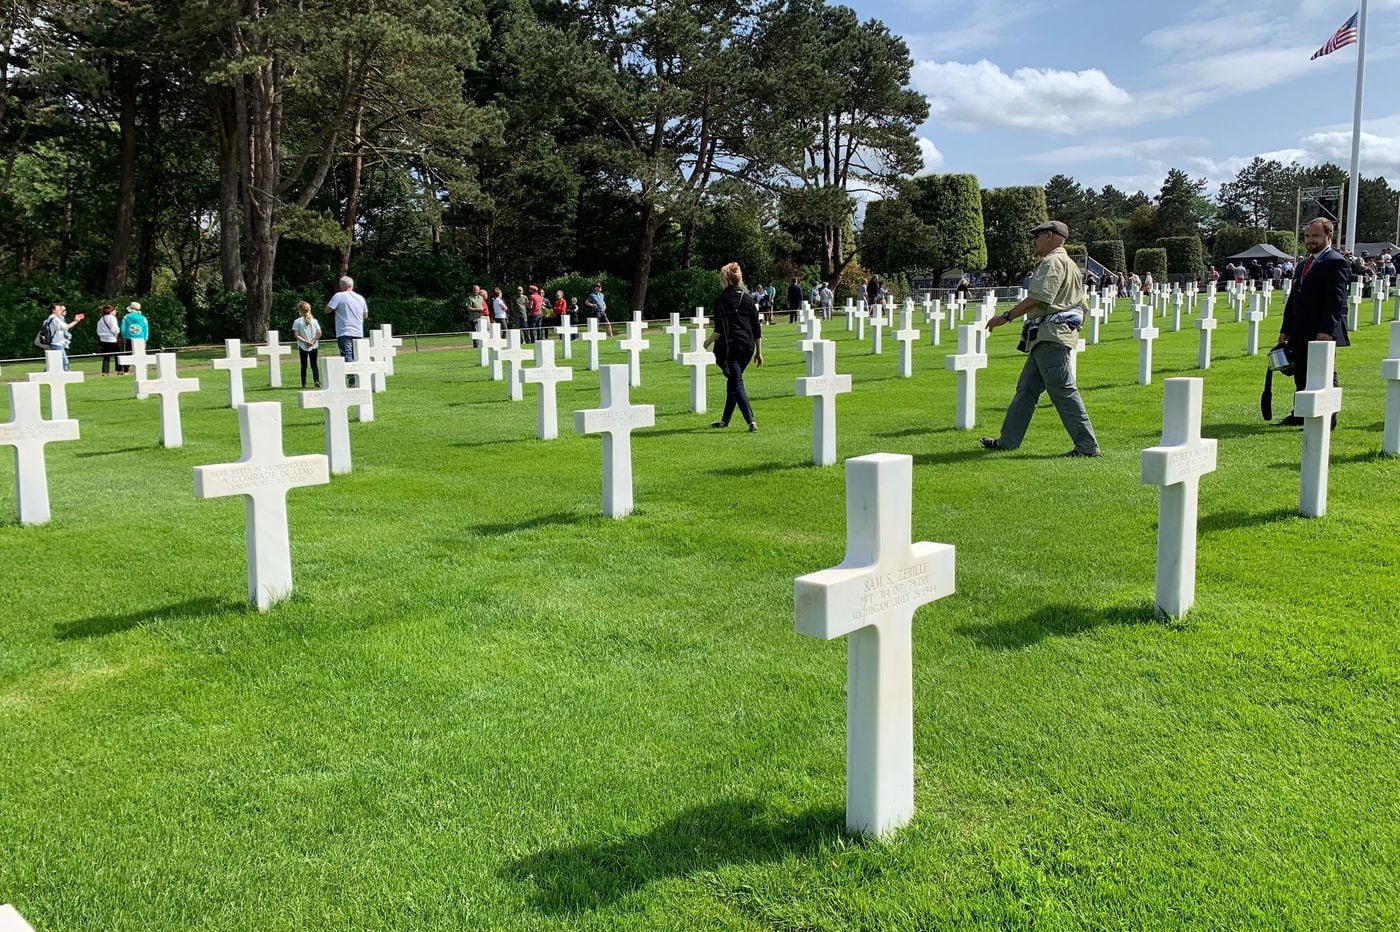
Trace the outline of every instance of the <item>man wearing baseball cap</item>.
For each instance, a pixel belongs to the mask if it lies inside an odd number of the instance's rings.
[[[1027,297],[1007,312],[990,318],[985,326],[989,332],[1017,318],[1024,318],[1020,349],[1028,355],[998,438],[981,438],[981,445],[988,450],[1016,450],[1021,444],[1042,392],[1048,392],[1063,424],[1075,444],[1065,457],[1099,457],[1098,443],[1070,367],[1070,355],[1078,341],[1085,314],[1085,291],[1080,269],[1063,248],[1070,233],[1066,224],[1052,219],[1030,230],[1039,264],[1030,282]]]

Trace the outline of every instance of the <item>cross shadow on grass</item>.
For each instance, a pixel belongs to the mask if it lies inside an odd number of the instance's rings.
[[[58,623],[55,627],[55,635],[58,640],[72,640],[110,635],[155,622],[176,622],[198,617],[248,612],[252,610],[245,604],[234,600],[211,597],[203,597],[161,607],[144,609],[122,614],[100,615],[78,620]]]
[[[1262,512],[1228,511],[1211,513],[1201,516],[1198,521],[1198,533],[1207,534],[1258,526],[1289,520],[1297,516],[1296,510],[1283,508]]]
[[[518,521],[475,525],[466,529],[481,536],[494,536],[545,527],[573,525],[589,521],[603,521],[602,515],[591,513],[565,512],[561,511],[522,519]]]
[[[709,471],[713,475],[732,477],[746,477],[792,469],[800,469],[811,465],[810,461],[805,460],[797,462],[789,462],[773,461],[715,468]]]
[[[152,449],[159,448],[160,444],[156,441],[152,441],[152,443],[146,446],[129,447],[117,449],[101,450],[80,452],[73,454],[75,458],[90,458],[141,452],[145,452]]]
[[[951,427],[917,426],[893,431],[875,433],[874,437],[888,439],[916,436],[944,434],[957,432],[957,428]]]
[[[532,886],[531,904],[537,910],[562,916],[605,908],[653,882],[711,871],[730,865],[778,861],[786,856],[811,854],[838,835],[845,816],[839,808],[815,808],[793,816],[777,812],[755,799],[736,799],[692,807],[646,833],[555,848],[521,858],[501,869],[502,878]]]
[[[1201,428],[1202,437],[1210,439],[1227,439],[1247,437],[1264,436],[1272,432],[1283,432],[1284,428],[1274,428],[1270,422],[1260,421],[1245,423],[1203,424]]]
[[[954,629],[955,633],[965,636],[991,650],[1021,650],[1051,637],[1072,637],[1109,625],[1122,626],[1148,624],[1168,624],[1155,619],[1151,602],[1144,601],[1100,608],[1069,604],[1053,604],[1042,607],[1018,619],[1009,619],[986,624],[965,624]]]

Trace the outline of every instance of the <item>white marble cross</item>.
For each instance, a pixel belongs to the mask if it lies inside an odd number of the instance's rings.
[[[914,779],[912,623],[917,608],[952,594],[955,589],[955,551],[952,545],[912,541],[912,457],[905,455],[875,454],[847,460],[847,540],[845,557],[839,566],[797,578],[794,585],[795,625],[797,632],[826,640],[847,636],[847,671],[846,826],[850,832],[882,836],[910,822],[914,811]]]
[[[1172,332],[1179,332],[1181,328],[1183,298],[1183,294],[1180,290],[1178,285],[1172,297]]]
[[[84,382],[84,373],[77,371],[65,371],[63,367],[64,359],[64,352],[60,350],[46,350],[45,355],[45,369],[41,372],[28,374],[27,381],[48,386],[50,401],[50,419],[57,421],[68,419],[66,392],[67,385]]]
[[[809,397],[813,399],[813,432],[812,461],[815,466],[833,465],[836,461],[836,422],[835,395],[851,392],[852,376],[836,374],[835,345],[832,341],[820,340],[813,344],[810,375],[796,380],[796,393],[798,397]]]
[[[695,330],[691,332],[690,350],[679,357],[683,365],[691,368],[691,413],[699,414],[707,411],[707,367],[716,363],[714,354],[704,349],[703,345],[705,337],[704,331]]]
[[[1379,327],[1383,321],[1383,309],[1384,293],[1378,288],[1375,292],[1373,300],[1373,326]]]
[[[692,325],[703,332],[707,328],[709,321],[705,314],[705,310],[703,306],[696,306],[694,315],[691,319]]]
[[[34,932],[34,930],[11,904],[2,904],[0,908],[0,932]]]
[[[345,371],[347,375],[355,376],[357,387],[368,388],[373,392],[376,383],[376,376],[382,373],[383,363],[372,354],[368,339],[356,338],[353,342],[354,362],[345,362]],[[368,403],[359,405],[357,409],[357,421],[363,424],[374,421],[374,410],[372,398]]]
[[[1138,384],[1143,385],[1151,384],[1152,378],[1152,363],[1153,341],[1158,338],[1160,331],[1155,327],[1151,325],[1151,317],[1150,308],[1144,308],[1139,316],[1138,325],[1134,330],[1134,336],[1139,342],[1139,359]]]
[[[936,346],[941,345],[941,330],[946,317],[941,301],[934,299],[931,311],[926,314],[927,322],[931,324],[930,337],[930,345]]]
[[[500,329],[499,324],[493,322],[488,325],[485,318],[480,318],[477,328],[470,337],[477,345],[479,352],[479,365],[483,368],[491,365],[492,353],[498,344],[503,347],[504,342],[500,337]]]
[[[1252,356],[1259,354],[1259,341],[1260,327],[1265,315],[1256,307],[1248,312],[1246,316],[1247,330],[1246,354]]]
[[[1200,332],[1198,351],[1198,368],[1204,370],[1209,369],[1211,364],[1212,338],[1217,322],[1213,315],[1214,297],[1207,299],[1205,308],[1196,322],[1196,326]]]
[[[394,354],[382,331],[377,329],[373,329],[368,332],[367,338],[368,342],[367,357],[377,364],[377,369],[370,374],[370,387],[373,393],[384,393],[387,389],[387,377],[392,373],[392,359]]]
[[[245,500],[245,529],[247,564],[248,597],[262,612],[292,594],[292,574],[286,498],[291,488],[329,483],[328,458],[321,454],[286,457],[283,453],[281,404],[275,401],[242,405],[238,407],[242,454],[236,463],[194,467],[194,491],[196,499],[243,496]]]
[[[560,316],[560,321],[556,328],[556,335],[562,346],[562,358],[566,360],[572,360],[572,344],[575,336],[579,331],[571,322],[570,315],[564,314]]]
[[[1203,401],[1203,380],[1199,378],[1169,378],[1164,383],[1162,444],[1142,451],[1141,464],[1141,482],[1160,486],[1155,598],[1156,615],[1178,618],[1185,615],[1194,602],[1195,591],[1199,478],[1203,475],[1215,471],[1217,462],[1217,440],[1202,438],[1200,433]]]
[[[959,429],[972,429],[976,423],[976,371],[987,367],[988,361],[986,350],[986,331],[980,324],[965,324],[958,327],[958,354],[945,357],[946,369],[955,371],[957,376],[955,427]]]
[[[634,311],[632,320],[630,323],[636,325],[639,332],[643,332],[649,328],[649,324],[643,318],[643,312],[639,311]]]
[[[282,384],[281,373],[281,357],[289,355],[292,350],[291,346],[285,346],[280,343],[280,333],[276,330],[267,330],[267,344],[255,347],[255,355],[267,357],[269,368],[270,388],[280,388]]]
[[[629,373],[629,383],[632,388],[641,387],[641,376],[640,355],[642,351],[649,347],[649,341],[642,338],[643,327],[635,320],[627,324],[627,337],[619,342],[619,348],[626,352],[629,357],[628,369]]]
[[[883,343],[882,336],[884,328],[890,325],[890,319],[881,307],[878,313],[870,318],[870,325],[872,329],[872,355],[879,355],[883,354]]]
[[[0,445],[12,446],[14,450],[17,515],[20,524],[46,524],[51,518],[44,447],[49,442],[79,440],[79,426],[76,420],[43,420],[40,404],[40,388],[38,384],[27,382],[11,382],[9,388],[11,417],[9,421],[0,423]]]
[[[555,357],[555,341],[541,340],[534,344],[535,367],[522,370],[521,379],[525,384],[539,384],[537,412],[537,437],[541,440],[553,440],[558,438],[557,387],[559,382],[573,381],[573,368],[556,365]]]
[[[383,353],[383,359],[386,364],[385,375],[390,376],[395,375],[395,360],[401,346],[403,345],[403,338],[393,336],[392,324],[386,323],[379,328],[381,335],[381,345]]]
[[[1349,332],[1354,332],[1359,329],[1359,312],[1360,306],[1363,300],[1360,289],[1356,289],[1351,296],[1349,301],[1348,322],[1347,326]]]
[[[670,361],[679,361],[681,356],[681,338],[688,332],[688,328],[680,323],[680,313],[671,313],[669,324],[663,328],[663,333],[670,337]]]
[[[1085,350],[1087,345],[1085,339],[1078,339],[1073,347],[1070,348],[1069,359],[1069,367],[1071,380],[1073,384],[1077,385],[1078,379],[1078,370],[1077,370],[1079,355]]]
[[[907,379],[913,377],[912,349],[920,334],[913,326],[911,308],[906,308],[900,329],[894,332],[895,339],[900,343],[898,371],[899,377]]]
[[[857,324],[857,339],[861,341],[865,340],[865,330],[866,322],[871,316],[869,311],[863,301],[855,310],[853,315]]]
[[[803,354],[806,371],[811,375],[812,369],[812,350],[815,344],[822,340],[822,331],[820,319],[814,319],[808,327],[805,335],[800,334],[801,338],[798,343],[798,349]]]
[[[628,367],[623,365],[607,365],[601,369],[601,403],[598,409],[574,411],[576,433],[585,434],[603,433],[603,515],[613,518],[621,518],[631,513],[633,506],[632,464],[630,438],[633,430],[653,426],[655,422],[654,405],[631,405],[628,384]]]
[[[1400,455],[1400,322],[1391,322],[1389,356],[1381,362],[1382,379],[1387,382],[1382,448],[1384,453],[1391,456]]]
[[[522,364],[530,359],[534,354],[531,350],[522,346],[522,332],[518,329],[510,329],[506,335],[506,347],[496,351],[496,359],[506,365],[505,380],[507,384],[507,398],[511,401],[523,401],[523,383],[521,379]]]
[[[350,408],[372,404],[372,391],[367,387],[350,388],[347,384],[344,358],[337,355],[330,355],[322,362],[325,372],[325,389],[299,392],[298,404],[301,409],[325,409],[326,454],[331,474],[338,475],[351,473],[352,465],[348,412]]]
[[[139,380],[147,378],[148,369],[155,363],[155,357],[146,353],[146,340],[139,338],[129,340],[130,350],[128,354],[118,356],[117,361],[119,365],[132,367],[135,372],[135,378]]]
[[[243,371],[257,366],[258,362],[255,358],[241,356],[241,341],[237,339],[225,339],[226,357],[214,359],[212,363],[214,369],[227,371],[229,379],[229,406],[235,408],[244,403]]]
[[[200,387],[199,380],[194,378],[179,378],[177,371],[177,358],[175,353],[161,353],[156,356],[156,378],[152,380],[136,380],[135,385],[135,396],[137,400],[147,400],[152,394],[160,397],[160,435],[162,447],[169,449],[181,448],[183,443],[181,414],[179,394],[198,391]]]
[[[1341,409],[1342,389],[1333,386],[1336,343],[1332,341],[1314,341],[1309,343],[1306,389],[1295,393],[1294,414],[1304,419],[1304,425],[1299,513],[1304,517],[1320,517],[1326,513],[1332,418]]]
[[[597,372],[599,368],[599,342],[607,338],[607,335],[598,329],[598,319],[589,317],[586,322],[586,327],[579,339],[588,344],[588,370]]]
[[[846,318],[846,328],[847,332],[853,331],[854,327],[855,306],[852,298],[848,297],[843,310]]]

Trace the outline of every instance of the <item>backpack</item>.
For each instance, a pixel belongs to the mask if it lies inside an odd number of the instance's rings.
[[[39,348],[44,350],[48,350],[52,342],[49,322],[52,318],[46,318],[34,340],[34,345]]]

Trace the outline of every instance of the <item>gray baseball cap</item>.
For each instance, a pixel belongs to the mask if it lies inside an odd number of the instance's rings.
[[[1032,229],[1031,235],[1035,235],[1046,231],[1055,233],[1063,238],[1068,239],[1069,235],[1069,230],[1066,224],[1057,220],[1049,220],[1039,225]]]

